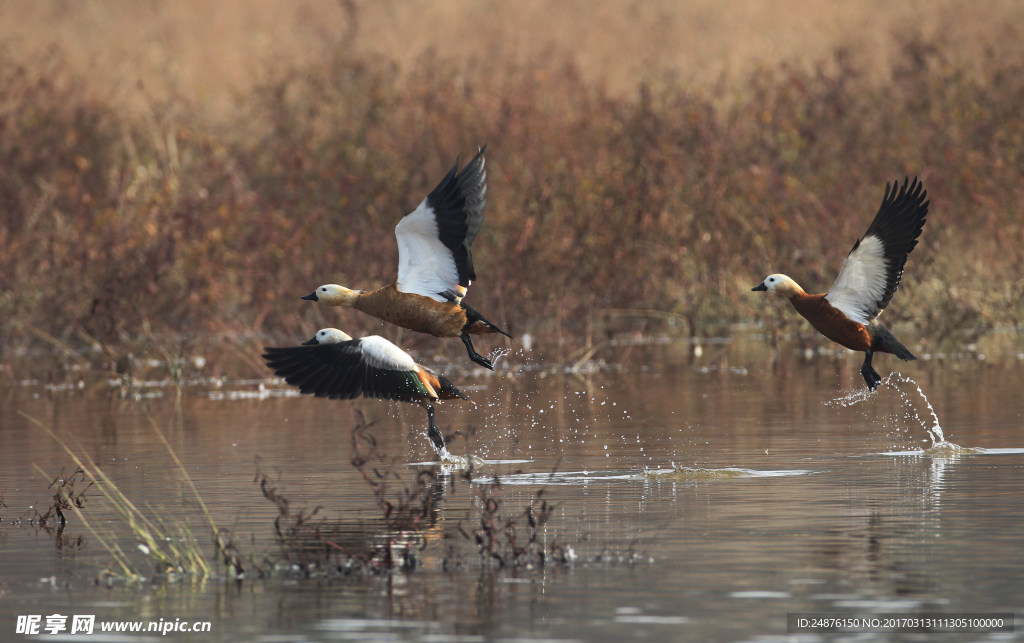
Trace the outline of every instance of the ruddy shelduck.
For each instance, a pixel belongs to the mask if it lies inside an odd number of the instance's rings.
[[[808,320],[822,335],[851,350],[864,351],[866,355],[861,372],[870,390],[874,390],[882,379],[872,366],[873,353],[889,353],[905,361],[916,360],[915,356],[892,335],[877,319],[889,303],[899,285],[909,253],[914,249],[926,219],[929,202],[920,182],[916,178],[911,182],[888,184],[879,210],[864,236],[854,244],[832,288],[825,294],[807,294],[794,280],[783,274],[770,275],[752,290],[772,292],[789,299],[798,313]]]
[[[416,363],[409,354],[382,336],[369,336],[355,339],[334,327],[319,330],[313,338],[299,346],[276,348],[266,346],[263,356],[269,367],[289,384],[297,387],[301,393],[333,399],[354,399],[361,396],[414,403],[426,408],[429,423],[428,436],[441,458],[449,457],[443,437],[435,423],[434,401],[454,399],[470,400],[444,376]]]
[[[485,146],[459,173],[458,161],[436,188],[410,213],[399,222],[395,230],[399,251],[398,277],[394,283],[372,291],[353,290],[334,284],[325,285],[301,298],[332,306],[347,306],[405,328],[443,338],[461,337],[472,361],[493,371],[493,362],[476,352],[470,335],[498,333],[511,337],[462,300],[476,277],[470,248],[483,225],[486,187],[486,173],[484,167]]]

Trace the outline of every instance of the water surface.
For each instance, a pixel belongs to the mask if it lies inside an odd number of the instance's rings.
[[[863,395],[854,357],[771,362],[730,351],[690,362],[681,348],[637,347],[623,365],[590,364],[583,374],[524,357],[496,375],[468,374],[456,378],[480,406],[442,404],[437,417],[454,453],[480,458],[469,483],[460,472],[437,472],[435,521],[420,536],[416,570],[378,574],[255,573],[283,559],[273,524],[278,512],[253,481],[259,468],[295,508],[319,509],[348,548],[379,537],[381,513],[362,475],[352,464],[353,406],[363,412],[389,469],[408,482],[433,456],[425,432],[425,413],[416,407],[361,400],[354,403],[297,397],[269,381],[231,380],[174,388],[158,378],[129,398],[99,380],[50,386],[5,367],[0,436],[0,639],[11,640],[18,614],[96,614],[98,621],[176,619],[212,622],[211,634],[167,634],[170,639],[245,641],[413,640],[428,641],[559,640],[773,641],[786,639],[788,612],[1024,612],[1024,504],[1020,499],[1024,470],[1022,425],[1024,370],[1018,363],[915,363],[873,395]],[[227,528],[246,561],[245,578],[166,579],[156,575],[138,584],[96,582],[112,558],[74,517],[62,531],[30,524],[31,507],[46,508],[50,479],[75,467],[60,445],[16,411],[35,418],[93,457],[131,500],[189,525],[210,550],[197,503],[152,427],[155,422],[176,449],[220,528]],[[570,561],[509,570],[482,561],[461,532],[474,529],[488,488],[509,518],[523,510],[541,489],[555,510],[540,536],[547,546],[557,542]],[[87,514],[133,549],[136,542],[96,493],[87,493]],[[898,634],[802,635],[795,640],[929,640]],[[1024,633],[942,635],[948,641],[1021,640]],[[966,449],[934,448],[936,419],[947,441]]]

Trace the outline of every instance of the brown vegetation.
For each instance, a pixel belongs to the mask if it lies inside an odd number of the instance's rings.
[[[707,86],[725,82],[740,88],[751,73],[788,61],[809,69],[840,46],[856,52],[868,78],[884,82],[900,44],[891,34],[911,30],[928,40],[942,39],[957,64],[983,64],[986,54],[1009,60],[1019,58],[1024,46],[1020,31],[1024,8],[1017,0],[929,0],[836,2],[832,0],[679,0],[521,0],[517,2],[412,0],[155,0],[129,4],[113,2],[68,3],[60,0],[6,0],[0,7],[0,47],[26,57],[43,55],[57,46],[72,69],[88,78],[82,93],[138,115],[161,110],[164,101],[181,98],[201,110],[205,118],[230,121],[255,86],[276,73],[321,61],[341,46],[356,56],[379,57],[392,61],[401,71],[416,73],[424,55],[441,54],[449,66],[473,65],[472,76],[483,66],[525,63],[570,53],[583,79],[617,97],[634,96],[638,83],[671,74],[689,84]]]
[[[561,545],[556,536],[547,544],[545,527],[555,508],[544,499],[545,489],[538,490],[524,510],[512,515],[502,514],[501,483],[496,475],[487,484],[474,481],[473,468],[444,472],[435,467],[421,469],[403,477],[398,471],[408,468],[382,452],[361,411],[354,410],[351,465],[359,471],[381,516],[368,522],[350,517],[356,513],[350,506],[348,517],[340,520],[320,516],[320,508],[295,510],[258,461],[256,479],[265,498],[275,504],[279,512],[274,524],[279,548],[279,558],[265,557],[262,572],[289,569],[306,574],[389,573],[396,570],[412,571],[430,559],[445,572],[468,568],[470,562],[455,543],[455,531],[476,546],[482,567],[534,569],[550,564],[570,565],[578,559],[575,549]],[[468,526],[460,520],[454,529],[443,519],[445,505],[450,512],[463,513],[466,507],[455,510],[450,506],[460,484],[475,489],[469,498]],[[580,561],[615,562],[606,551]],[[616,562],[640,563],[633,555]]]
[[[322,311],[297,299],[324,281],[369,288],[393,280],[398,258],[392,229],[456,160],[488,142],[488,220],[474,248],[479,278],[467,300],[514,333],[582,332],[611,309],[650,309],[684,316],[692,334],[706,334],[726,323],[757,320],[795,324],[795,316],[747,292],[770,271],[785,271],[810,291],[826,291],[851,245],[872,218],[887,181],[918,174],[932,197],[929,220],[886,321],[911,323],[925,344],[972,341],[996,326],[1019,330],[1024,319],[1024,116],[1024,59],[1016,55],[965,58],[956,44],[910,32],[893,36],[897,55],[881,70],[872,58],[843,50],[816,65],[781,63],[751,71],[739,82],[701,88],[669,74],[649,77],[632,91],[610,91],[568,53],[459,61],[427,53],[404,66],[344,43],[302,67],[275,70],[243,96],[243,108],[213,124],[195,104],[172,96],[141,115],[94,98],[60,52],[25,63],[0,53],[0,343],[9,347],[32,341],[31,328],[72,347],[87,341],[112,346],[156,335],[180,342],[196,334],[278,334],[297,339],[326,324]],[[342,323],[352,335],[381,331],[375,320],[352,314]]]

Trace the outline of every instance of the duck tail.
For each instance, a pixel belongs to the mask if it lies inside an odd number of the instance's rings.
[[[912,361],[918,359],[900,342],[894,337],[890,331],[880,324],[876,324],[874,329],[873,346],[877,347],[876,350],[887,352],[904,361]]]
[[[512,335],[496,326],[485,318],[477,311],[463,302],[459,303],[465,311],[467,320],[462,330],[465,334],[484,334],[499,333],[508,337],[512,338]]]
[[[440,386],[438,393],[440,399],[461,399],[469,401],[469,397],[461,391],[447,378],[440,374],[435,374]]]

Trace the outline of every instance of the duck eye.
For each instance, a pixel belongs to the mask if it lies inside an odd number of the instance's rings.
[[[770,278],[769,280],[770,282],[774,282],[775,281],[774,278]]]
[[[326,292],[326,288],[324,287],[320,290],[322,290],[322,292]]]

